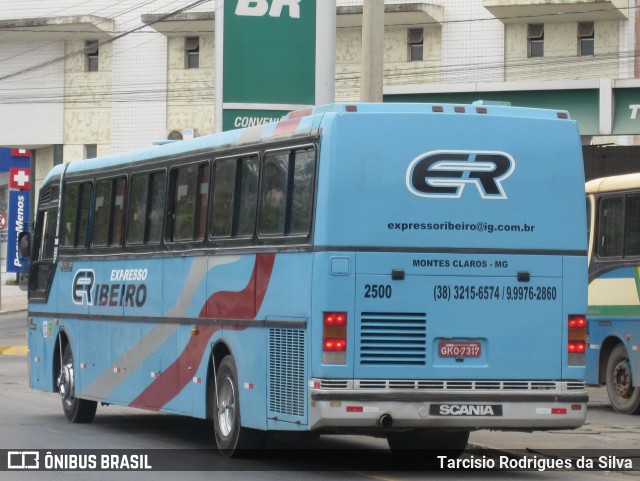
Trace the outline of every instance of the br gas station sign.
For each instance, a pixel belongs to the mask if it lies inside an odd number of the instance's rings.
[[[279,118],[293,110],[333,101],[335,86],[335,0],[226,0],[217,2],[217,6],[223,5],[223,15],[216,15],[216,91],[223,95],[216,95],[216,130],[225,130],[262,124]]]

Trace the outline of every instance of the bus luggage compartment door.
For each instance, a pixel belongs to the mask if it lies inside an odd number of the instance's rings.
[[[563,280],[559,277],[532,277],[525,283],[514,277],[496,277],[407,275],[401,280],[393,280],[390,275],[357,274],[356,286],[355,378],[363,379],[561,379],[563,317],[561,293]]]

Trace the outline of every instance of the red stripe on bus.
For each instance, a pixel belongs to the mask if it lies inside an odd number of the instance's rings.
[[[154,410],[159,410],[181,392],[188,383],[192,382],[194,370],[198,369],[202,361],[203,354],[208,346],[212,335],[223,327],[219,325],[198,325],[199,334],[191,337],[181,354],[171,365],[136,398],[128,406]],[[232,319],[247,320],[255,318],[264,299],[271,276],[275,259],[275,254],[257,254],[253,271],[250,280],[243,290],[235,292],[223,291],[213,294],[201,310],[200,317],[228,318]],[[232,328],[236,330],[242,330],[245,328]]]
[[[309,107],[309,108],[293,111],[288,114],[288,119],[293,119],[300,118],[311,115],[313,114],[314,107]]]
[[[275,254],[271,253],[267,254],[257,254],[252,274],[248,284],[243,290],[235,292],[227,291],[223,291],[217,292],[210,296],[201,311],[199,317],[209,318],[213,318],[249,320],[255,318],[264,298],[271,276],[275,259]]]
[[[283,135],[292,134],[296,132],[298,128],[300,122],[300,118],[291,118],[293,119],[288,119],[278,122],[273,132],[273,136],[279,136]]]

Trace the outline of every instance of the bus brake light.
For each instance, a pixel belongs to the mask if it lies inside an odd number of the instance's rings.
[[[584,354],[586,351],[586,343],[583,341],[570,341],[568,344],[568,352],[571,354]]]
[[[346,351],[346,339],[323,339],[323,351]]]
[[[587,323],[586,322],[586,317],[582,315],[570,315],[568,319],[568,326],[570,329],[579,328],[586,328]]]
[[[324,326],[342,326],[346,325],[347,321],[347,314],[340,312],[324,312],[323,315],[323,322]]]
[[[322,360],[323,364],[342,365],[346,364],[347,338],[347,332],[348,316],[346,312],[327,311],[322,314],[323,323],[322,354]]]
[[[569,315],[567,323],[568,331],[568,343],[567,347],[568,357],[568,364],[571,366],[584,366],[586,363],[587,327],[587,320],[585,315]]]

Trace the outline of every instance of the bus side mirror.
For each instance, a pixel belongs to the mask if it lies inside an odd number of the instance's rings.
[[[24,259],[28,260],[30,253],[30,247],[31,241],[29,232],[20,232],[18,238],[18,246],[21,260]]]
[[[20,288],[24,290],[28,289],[29,279],[29,268],[31,241],[31,236],[29,232],[21,232],[18,236],[18,249],[20,257],[21,269],[18,275],[18,283]]]

